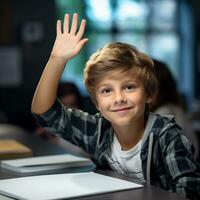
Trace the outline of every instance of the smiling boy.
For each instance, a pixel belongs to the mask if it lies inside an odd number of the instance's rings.
[[[89,59],[84,70],[84,81],[90,95],[99,112],[95,115],[90,115],[80,110],[64,107],[56,97],[57,89],[60,78],[67,62],[78,54],[88,39],[83,37],[86,21],[82,20],[78,31],[78,15],[74,13],[71,28],[69,28],[69,14],[66,13],[62,30],[61,21],[57,21],[57,35],[51,55],[39,82],[33,98],[32,107],[32,111],[41,125],[45,127],[49,127],[55,132],[60,134],[63,138],[80,147],[90,154],[93,161],[99,166],[105,168],[111,168],[121,173],[134,176],[145,182],[176,193],[189,198],[198,198],[200,190],[200,178],[198,165],[193,158],[193,148],[190,142],[182,135],[182,131],[172,117],[165,117],[148,112],[148,106],[151,102],[152,95],[155,93],[157,85],[153,63],[151,59],[131,45],[122,43],[113,43],[109,44],[95,52]]]

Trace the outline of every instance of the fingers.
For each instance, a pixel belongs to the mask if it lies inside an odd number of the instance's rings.
[[[72,34],[76,34],[78,23],[78,14],[76,13],[74,13],[73,16],[71,28],[70,33]]]
[[[79,14],[75,13],[74,12],[71,25],[71,29],[69,31],[70,21],[70,16],[69,14],[65,14],[63,26],[63,33],[75,35],[77,35],[77,37],[81,39],[84,33],[86,25],[86,21],[84,18],[81,22],[78,32],[77,33],[78,25],[78,15]],[[58,20],[57,23],[57,34],[61,34],[62,32],[62,25],[60,20]]]
[[[83,35],[85,30],[86,25],[86,21],[84,18],[81,22],[81,24],[78,32],[77,35],[79,38],[82,38]]]
[[[61,25],[61,21],[59,20],[57,20],[56,31],[57,35],[58,35],[62,33],[61,27],[62,29]]]
[[[70,15],[69,14],[65,14],[63,27],[63,31],[64,33],[68,33],[69,31],[69,19]]]
[[[82,50],[82,48],[88,40],[88,38],[85,38],[81,40],[78,44],[76,48],[78,49],[79,52],[81,48]]]

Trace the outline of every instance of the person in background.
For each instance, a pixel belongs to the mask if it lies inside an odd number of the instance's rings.
[[[155,71],[158,82],[158,85],[157,90],[153,97],[152,102],[150,106],[151,111],[161,114],[170,115],[170,114],[175,116],[176,122],[182,127],[183,127],[185,123],[184,108],[182,102],[181,97],[177,89],[177,85],[175,80],[167,65],[164,62],[154,59],[153,60],[155,67]]]
[[[60,82],[58,86],[57,97],[58,95],[58,97],[64,106],[72,108],[82,109],[83,105],[83,98],[77,86],[72,82]]]
[[[183,134],[181,128],[175,123],[174,118],[160,115],[148,112],[148,107],[152,100],[152,96],[156,90],[157,80],[155,74],[153,62],[151,58],[138,50],[134,46],[120,42],[107,44],[102,48],[96,51],[89,59],[84,70],[84,82],[91,97],[99,112],[95,116],[77,109],[71,109],[64,106],[61,102],[57,100],[57,92],[58,84],[67,63],[79,53],[89,39],[83,37],[87,20],[82,20],[79,27],[78,18],[78,14],[75,13],[70,27],[70,14],[65,14],[63,27],[60,20],[57,21],[57,36],[50,56],[39,82],[34,95],[31,109],[38,122],[44,127],[49,127],[61,136],[66,140],[80,147],[90,155],[92,160],[98,167],[112,169],[120,173],[135,177],[142,181],[189,198],[199,198],[200,194],[200,176],[199,167],[194,158],[191,144]]]
[[[67,107],[79,109],[83,109],[82,110],[91,114],[94,114],[98,112],[95,106],[91,100],[88,96],[83,96],[77,86],[72,82],[60,82],[58,86],[58,89],[57,94],[58,98],[62,103],[64,105]]]
[[[199,143],[198,138],[193,129],[192,124],[187,116],[183,102],[182,98],[177,88],[176,80],[175,79],[166,63],[163,62],[156,59],[153,59],[153,60],[155,67],[155,72],[158,82],[157,90],[155,94],[153,96],[152,101],[150,105],[150,111],[163,115],[172,115],[174,116],[177,123],[183,129],[183,133],[188,137],[193,144],[195,148],[195,157],[198,161],[199,159]]]

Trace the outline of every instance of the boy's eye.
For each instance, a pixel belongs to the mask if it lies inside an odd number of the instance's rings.
[[[104,94],[108,94],[112,91],[111,90],[110,88],[105,88],[101,90],[101,93]]]
[[[135,85],[128,85],[124,87],[125,90],[130,91],[131,91],[135,89]]]

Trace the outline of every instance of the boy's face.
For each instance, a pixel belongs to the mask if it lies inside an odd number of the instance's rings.
[[[143,83],[137,78],[135,76],[133,71],[123,72],[116,70],[107,75],[96,85],[95,89],[97,103],[96,107],[106,119],[110,121],[115,127],[118,126],[122,127],[123,126],[132,126],[137,123],[144,120],[145,106],[146,103],[150,103],[151,98],[146,95]]]

